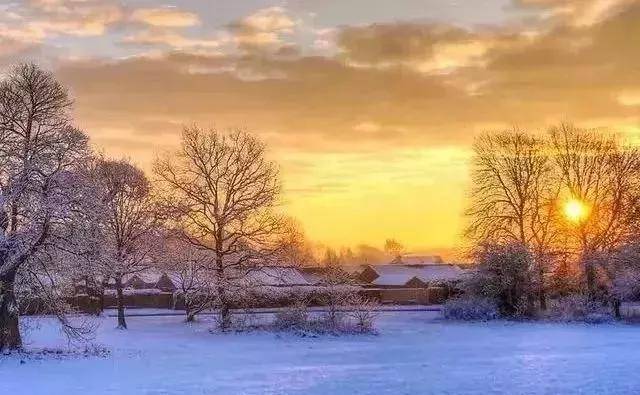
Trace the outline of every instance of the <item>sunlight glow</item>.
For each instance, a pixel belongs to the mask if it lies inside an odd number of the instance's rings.
[[[588,215],[588,206],[584,202],[576,198],[572,198],[566,202],[564,208],[564,213],[567,219],[573,222],[578,223],[583,221]]]

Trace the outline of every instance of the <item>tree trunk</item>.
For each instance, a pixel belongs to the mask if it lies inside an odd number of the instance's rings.
[[[596,271],[595,262],[596,254],[590,250],[583,247],[583,252],[581,257],[584,274],[584,279],[586,284],[587,296],[589,301],[595,301],[597,297],[596,292]]]
[[[621,303],[620,299],[616,298],[614,298],[612,302],[612,304],[614,316],[617,319],[622,319],[621,310]]]
[[[102,288],[98,296],[98,305],[96,311],[96,316],[100,316],[103,313],[104,309],[104,296],[105,292],[104,288]]]
[[[545,288],[544,279],[544,272],[541,267],[539,270],[539,293],[538,293],[540,309],[544,312],[547,308],[546,292]]]
[[[104,312],[105,306],[105,291],[108,285],[108,281],[107,280],[103,280],[100,287],[100,304],[99,309],[100,307],[100,313]]]
[[[22,343],[19,325],[19,310],[14,291],[15,272],[0,278],[0,351],[20,349],[22,347]]]
[[[118,329],[127,329],[125,317],[124,297],[123,292],[122,276],[118,274],[115,278],[115,282],[117,297],[117,307]]]
[[[541,288],[539,291],[539,296],[538,294],[539,300],[540,310],[545,311],[547,310],[547,303],[546,292],[544,288]]]
[[[595,270],[591,261],[587,260],[585,263],[585,272],[588,300],[596,300],[595,279]]]
[[[224,268],[222,259],[222,255],[217,251],[216,263],[217,281],[217,289],[218,293],[220,329],[224,332],[230,328],[231,324],[230,308],[226,296],[224,272]]]
[[[219,300],[220,306],[220,317],[219,315],[220,323],[220,328],[223,332],[228,330],[231,326],[231,314],[229,304],[226,298],[224,287],[218,287]]]
[[[185,303],[186,321],[187,323],[194,322],[195,320],[195,313],[191,308],[189,304]]]

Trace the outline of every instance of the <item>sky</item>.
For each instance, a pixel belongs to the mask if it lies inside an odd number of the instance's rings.
[[[381,246],[386,238],[395,238],[413,252],[452,251],[463,245],[464,211],[470,186],[468,169],[473,138],[482,132],[517,127],[536,132],[561,122],[616,131],[632,142],[640,136],[640,0],[244,0],[240,1],[200,0],[0,0],[0,73],[14,63],[33,60],[54,71],[69,88],[75,102],[75,120],[91,137],[97,149],[115,157],[126,157],[149,171],[155,154],[176,147],[183,126],[194,124],[222,129],[240,127],[254,132],[269,145],[269,156],[280,164],[283,186],[282,209],[299,220],[310,239],[334,247],[368,244]]]

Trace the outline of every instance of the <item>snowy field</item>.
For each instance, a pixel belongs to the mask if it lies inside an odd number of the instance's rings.
[[[498,322],[483,324],[441,322],[436,312],[385,312],[379,318],[379,335],[309,338],[261,332],[226,334],[210,333],[211,322],[206,318],[197,324],[185,325],[178,316],[129,317],[129,331],[115,330],[114,318],[100,319],[94,343],[110,348],[111,354],[105,357],[43,357],[39,359],[0,355],[0,394],[121,394],[315,394],[319,395],[372,394],[640,394],[640,327],[625,325],[539,324]],[[39,327],[30,332],[28,345],[31,349],[67,346],[49,318],[34,318]]]

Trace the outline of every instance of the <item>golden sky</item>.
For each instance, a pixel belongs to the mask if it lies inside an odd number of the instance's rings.
[[[634,140],[640,132],[640,1],[636,0],[248,0],[242,1],[156,0],[5,0],[0,6],[0,67],[26,60],[36,61],[55,71],[73,93],[77,123],[89,133],[97,147],[112,156],[126,156],[148,170],[155,153],[176,145],[183,124],[199,123],[204,126],[245,127],[260,135],[270,145],[270,155],[280,163],[285,190],[283,208],[300,220],[310,238],[336,247],[366,243],[380,246],[387,237],[395,237],[415,252],[459,246],[468,185],[467,166],[473,136],[483,131],[517,126],[534,130],[562,121],[617,130]]]

